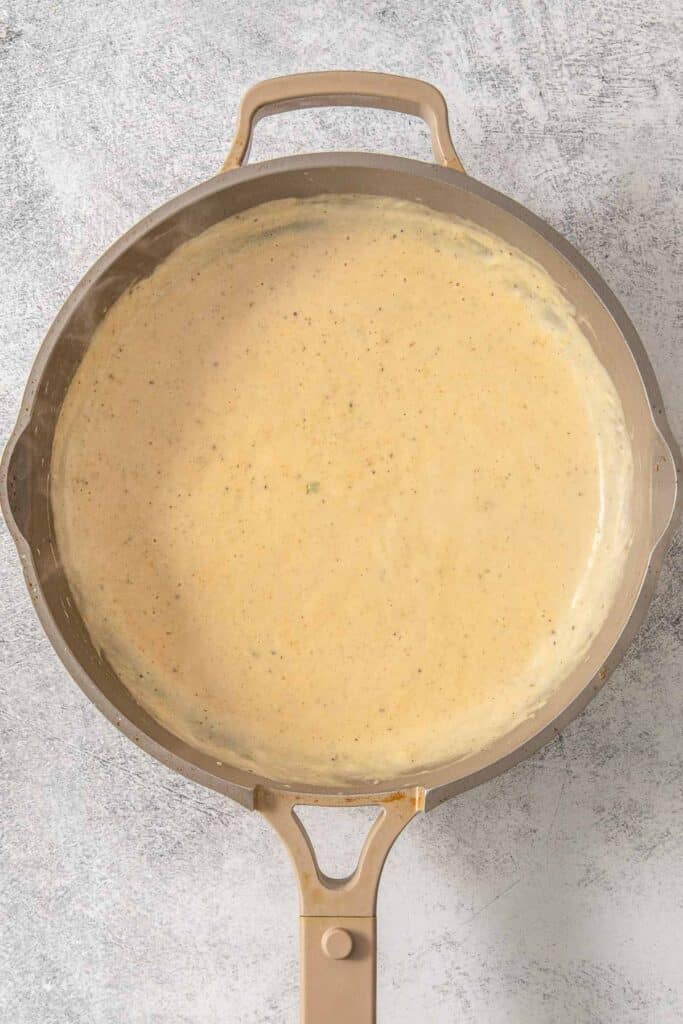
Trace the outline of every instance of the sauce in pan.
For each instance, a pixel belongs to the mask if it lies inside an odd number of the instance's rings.
[[[333,196],[268,203],[215,226],[177,249],[153,274],[116,301],[98,328],[67,395],[54,441],[52,499],[58,548],[89,633],[141,705],[170,730],[218,759],[280,779],[318,784],[390,778],[477,751],[510,729],[542,703],[581,658],[615,595],[629,541],[631,450],[617,393],[574,319],[573,311],[544,270],[505,243],[477,228],[413,204],[385,198]]]

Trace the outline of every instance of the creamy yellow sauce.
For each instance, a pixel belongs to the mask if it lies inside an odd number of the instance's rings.
[[[178,248],[154,273],[120,298],[104,317],[72,382],[58,424],[53,451],[52,502],[58,548],[90,635],[141,705],[173,732],[223,762],[302,784],[387,779],[463,756],[490,744],[538,707],[580,660],[614,597],[629,540],[630,448],[618,395],[557,287],[541,268],[491,234],[410,203],[382,198],[331,196],[272,202],[221,223]]]

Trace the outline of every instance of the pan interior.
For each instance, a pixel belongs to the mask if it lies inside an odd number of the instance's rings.
[[[397,199],[339,195],[268,203],[218,224],[186,243],[113,305],[98,328],[69,389],[57,427],[52,460],[52,508],[60,556],[89,633],[139,703],[174,734],[221,761],[274,778],[316,785],[369,782],[417,772],[482,749],[540,707],[583,658],[618,589],[630,540],[631,452],[618,394],[577,324],[572,308],[544,270],[505,242],[474,226]]]

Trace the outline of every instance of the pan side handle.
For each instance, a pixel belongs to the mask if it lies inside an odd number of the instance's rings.
[[[279,835],[288,851],[296,872],[299,884],[301,914],[300,923],[301,963],[301,1024],[374,1024],[376,1017],[376,903],[379,880],[388,853],[397,837],[412,818],[424,808],[424,789],[416,788],[382,795],[375,799],[350,797],[319,797],[258,788],[255,805]],[[309,837],[296,811],[296,805],[309,804],[341,806],[378,805],[379,814],[367,837],[354,873],[345,879],[332,879],[321,872]]]
[[[437,163],[464,173],[464,169],[451,140],[446,102],[438,89],[424,81],[402,76],[374,72],[354,71],[322,71],[285,76],[264,81],[253,86],[245,93],[240,106],[236,133],[231,149],[220,171],[224,172],[239,167],[247,160],[256,123],[265,116],[292,110],[325,106],[348,106],[387,109],[419,117],[426,122],[430,129],[434,155]]]

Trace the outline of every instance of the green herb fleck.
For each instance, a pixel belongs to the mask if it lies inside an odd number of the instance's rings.
[[[314,493],[318,493],[320,488],[320,481],[309,481],[306,486],[306,493],[309,494]]]

